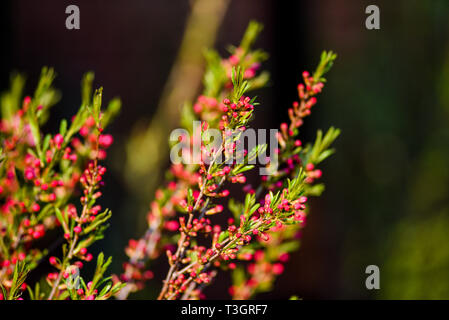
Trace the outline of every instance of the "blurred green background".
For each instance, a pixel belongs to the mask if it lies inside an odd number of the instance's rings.
[[[449,0],[354,1],[350,0],[279,1],[273,0],[230,0],[222,9],[223,19],[212,41],[222,54],[227,44],[237,44],[250,19],[261,21],[266,27],[256,45],[270,53],[270,60],[263,65],[272,75],[270,86],[258,93],[262,106],[255,125],[262,128],[274,128],[286,118],[286,111],[296,96],[296,86],[304,69],[313,69],[323,48],[336,51],[339,56],[312,117],[308,118],[303,130],[303,140],[312,140],[317,129],[333,126],[343,129],[336,145],[337,153],[324,164],[325,193],[320,199],[315,199],[300,251],[294,255],[273,292],[260,296],[264,298],[287,298],[294,294],[307,299],[449,299]],[[112,224],[105,239],[95,249],[114,256],[114,272],[119,272],[125,257],[123,250],[129,238],[140,236],[145,228],[144,217],[152,196],[146,176],[134,175],[123,169],[129,155],[126,148],[137,128],[146,128],[155,114],[181,45],[193,2],[185,0],[124,1],[77,1],[81,11],[81,30],[68,32],[64,26],[66,1],[2,1],[0,15],[2,39],[1,62],[1,88],[6,89],[10,72],[17,70],[27,73],[31,90],[42,65],[54,66],[59,75],[56,82],[64,97],[55,110],[47,129],[56,129],[59,118],[72,116],[79,103],[79,81],[83,72],[93,69],[96,73],[96,83],[105,87],[105,98],[121,95],[124,105],[122,113],[110,129],[116,140],[107,163],[112,169],[108,175],[103,204],[113,210]],[[367,30],[365,9],[371,3],[380,7],[380,30]],[[372,263],[380,268],[380,290],[367,290],[365,268]],[[207,291],[209,298],[227,298],[224,290],[228,279],[222,278]],[[160,183],[161,176],[151,171],[150,176]],[[149,289],[136,298],[151,297]]]

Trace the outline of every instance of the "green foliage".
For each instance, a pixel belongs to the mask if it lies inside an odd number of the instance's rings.
[[[16,113],[16,111],[20,108],[22,100],[22,94],[25,83],[25,77],[20,74],[12,74],[10,81],[11,85],[9,91],[2,93],[1,98],[1,115],[3,119],[11,119],[12,115]]]
[[[448,216],[449,210],[446,208],[438,212],[428,211],[429,216],[423,216],[406,218],[393,229],[383,246],[383,253],[386,259],[381,270],[382,284],[378,294],[380,299],[449,299],[449,287],[447,283],[449,279],[447,271],[449,267],[449,252],[443,244],[449,242],[449,221]]]
[[[331,51],[325,52],[327,51],[323,51],[321,55],[319,64],[316,70],[313,75],[313,77],[315,81],[326,82],[326,80],[323,76],[332,68],[334,60],[337,58],[337,54]]]
[[[240,67],[236,67],[238,68],[232,68],[231,79],[232,79],[233,89],[232,97],[231,101],[235,103],[237,103],[241,97],[245,94],[246,91],[248,91],[249,87],[248,81],[244,80],[244,70]]]
[[[45,133],[42,128],[49,117],[49,110],[59,99],[60,94],[52,87],[56,74],[53,69],[43,67],[39,82],[32,96],[23,97],[24,77],[16,74],[12,79],[9,92],[2,94],[0,111],[4,125],[1,132],[0,182],[2,189],[0,193],[1,200],[7,199],[13,204],[3,210],[0,215],[0,226],[2,233],[0,240],[0,261],[4,262],[0,271],[0,283],[7,299],[18,299],[29,270],[34,270],[44,259],[49,259],[47,248],[35,244],[35,240],[45,237],[45,243],[53,243],[51,237],[56,232],[48,232],[60,228],[67,242],[62,245],[63,257],[51,257],[52,264],[57,271],[55,277],[44,277],[33,288],[27,287],[31,299],[64,299],[74,296],[61,285],[63,279],[62,275],[70,271],[79,260],[89,261],[91,257],[87,253],[87,248],[94,242],[103,238],[111,212],[107,209],[100,213],[97,198],[102,194],[97,192],[105,170],[98,164],[99,152],[107,147],[99,143],[102,134],[104,127],[119,113],[121,102],[117,99],[112,100],[105,111],[101,111],[102,89],[98,89],[92,95],[93,73],[87,73],[82,80],[82,104],[71,122],[62,118],[57,134]],[[117,281],[117,286],[109,287],[100,298],[109,296],[121,287]],[[100,269],[98,273],[102,278],[109,261],[105,263],[99,260]],[[82,208],[80,213],[72,201],[81,202]],[[91,123],[90,119],[94,119],[95,124]],[[79,132],[84,127],[84,133]],[[79,200],[80,190],[82,195]]]
[[[249,24],[240,44],[240,47],[245,53],[249,51],[253,45],[261,31],[263,30],[263,26],[262,24],[257,22],[257,21],[252,20]]]
[[[215,97],[218,96],[224,85],[227,80],[227,76],[224,68],[221,63],[221,58],[219,54],[215,50],[207,49],[204,54],[206,61],[207,66],[204,75],[203,79],[204,93],[207,96]]]
[[[27,265],[23,262],[19,262],[15,265],[11,285],[8,292],[5,287],[0,284],[0,288],[5,299],[10,300],[15,300],[19,299],[22,294],[23,290],[21,288],[24,283],[29,272]]]
[[[207,49],[204,53],[206,61],[206,68],[203,79],[203,84],[204,88],[203,93],[207,97],[224,98],[219,95],[223,92],[225,85],[228,81],[227,71],[222,63],[222,59],[218,53],[218,52],[212,49]],[[262,31],[263,26],[255,21],[251,21],[247,28],[240,45],[238,48],[230,47],[229,51],[240,58],[239,66],[240,66],[242,72],[253,65],[255,63],[259,63],[267,59],[268,55],[261,50],[252,50],[252,47],[258,35]],[[257,76],[247,81],[247,90],[254,90],[265,86],[269,79],[269,72],[262,72]]]
[[[340,130],[333,127],[330,127],[323,139],[323,134],[321,130],[318,130],[316,139],[309,153],[307,149],[304,152],[308,153],[305,157],[309,163],[318,164],[323,161],[334,153],[336,151],[330,147],[331,145],[336,139],[340,135]]]

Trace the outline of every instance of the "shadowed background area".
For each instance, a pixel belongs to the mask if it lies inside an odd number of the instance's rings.
[[[373,298],[449,298],[449,48],[449,2],[443,0],[427,1],[376,1],[381,13],[381,29],[369,31],[365,27],[365,8],[372,2],[343,0],[286,1],[264,0],[229,0],[216,14],[222,21],[212,42],[223,55],[228,44],[237,44],[251,18],[260,21],[265,27],[256,44],[268,52],[271,58],[263,65],[271,74],[270,86],[256,93],[261,104],[254,126],[262,128],[275,128],[287,118],[287,109],[296,98],[296,86],[304,69],[311,71],[323,49],[336,51],[339,55],[317,107],[302,129],[303,140],[312,141],[318,128],[339,127],[343,131],[336,144],[337,152],[323,167],[326,190],[322,197],[314,200],[300,250],[295,254],[272,292],[259,297],[284,299],[294,295],[308,299]],[[134,150],[126,146],[138,129],[148,126],[158,107],[182,42],[192,3],[186,0],[42,1],[2,1],[0,15],[2,41],[0,82],[2,90],[7,88],[10,73],[16,70],[28,74],[28,91],[32,90],[43,65],[53,66],[59,74],[54,85],[63,93],[62,100],[54,109],[47,130],[57,130],[59,119],[72,117],[80,104],[79,83],[84,71],[93,70],[96,76],[95,85],[103,86],[105,99],[120,96],[123,102],[122,112],[109,129],[116,139],[106,164],[111,169],[107,175],[102,204],[113,212],[110,229],[94,249],[114,257],[113,272],[119,273],[125,257],[123,250],[129,238],[139,237],[145,229],[145,215],[153,195],[146,184],[151,177],[160,182],[162,177],[156,171],[147,176],[134,174],[123,167]],[[365,267],[372,264],[379,266],[381,274],[381,290],[368,291],[365,286]],[[78,4],[81,14],[81,30],[65,29],[65,8],[70,4]],[[226,291],[229,280],[220,277],[207,291],[208,298],[228,298]],[[136,297],[145,298],[154,296],[151,287]],[[200,30],[197,35],[201,39],[207,32]]]

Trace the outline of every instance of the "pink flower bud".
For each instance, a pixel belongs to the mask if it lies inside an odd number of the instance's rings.
[[[33,212],[37,212],[41,209],[40,208],[39,204],[35,203],[31,206],[33,207],[31,208]]]
[[[34,169],[30,168],[26,168],[24,174],[26,179],[30,180],[34,178],[35,178],[35,174]]]
[[[166,229],[173,232],[173,231],[177,231],[179,228],[179,223],[177,221],[173,220],[165,222],[165,226],[164,224],[165,229]]]
[[[288,261],[290,258],[289,254],[287,253],[282,253],[279,257],[279,261],[284,262],[284,263]]]
[[[280,263],[275,263],[274,265],[273,263],[272,269],[273,273],[277,275],[279,275],[283,273],[284,271],[284,266]]]
[[[108,148],[113,142],[113,137],[111,135],[107,134],[105,135],[100,135],[99,138],[99,145],[104,148]]]
[[[63,136],[60,134],[56,134],[54,138],[55,143],[58,149],[62,147],[61,146],[64,140]]]
[[[288,124],[286,123],[282,123],[280,127],[282,131],[285,131],[283,132],[287,131],[288,127]]]

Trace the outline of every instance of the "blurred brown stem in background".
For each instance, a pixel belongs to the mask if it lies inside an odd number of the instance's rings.
[[[134,128],[128,140],[126,147],[126,162],[124,172],[124,177],[128,187],[139,200],[148,202],[157,185],[160,181],[164,165],[169,155],[168,138],[171,131],[178,125],[181,107],[184,102],[193,100],[200,87],[202,78],[204,64],[203,49],[213,46],[217,33],[229,4],[230,0],[194,0],[192,4],[191,14],[188,18],[182,42],[175,62],[171,70],[168,81],[165,86],[157,109],[148,127],[144,128],[140,127]]]

